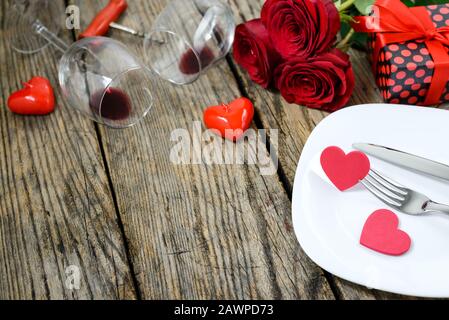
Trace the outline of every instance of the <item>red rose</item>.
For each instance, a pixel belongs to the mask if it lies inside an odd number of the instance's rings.
[[[288,102],[328,111],[334,111],[343,107],[348,101],[353,90],[355,81],[351,64],[349,60],[349,56],[338,49],[336,49],[322,55],[307,59],[297,58],[287,61],[278,67],[275,72],[276,85],[282,95]]]
[[[271,84],[273,77],[274,69],[280,61],[280,56],[272,46],[270,42],[268,33],[260,19],[255,19],[239,25],[236,27],[235,40],[233,46],[233,52],[236,62],[244,68],[249,74],[251,79],[255,82],[266,88]]]
[[[339,14],[332,0],[267,0],[262,8],[261,19],[268,31],[273,44],[276,49],[283,58],[306,58],[329,50],[336,38],[337,33],[340,29],[340,19]]]

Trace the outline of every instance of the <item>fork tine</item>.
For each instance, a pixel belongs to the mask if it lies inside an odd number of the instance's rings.
[[[375,188],[381,193],[396,203],[400,206],[404,202],[406,198],[399,195],[393,192],[390,188],[385,186],[377,181],[377,180],[370,176],[367,176],[366,180]]]
[[[391,185],[400,190],[399,192],[405,195],[407,194],[406,187],[394,181],[388,177],[382,174],[376,170],[372,169],[369,170],[374,173],[378,177],[389,183]]]
[[[361,183],[375,196],[380,200],[385,203],[391,206],[396,207],[400,207],[401,203],[398,202],[393,199],[392,199],[387,195],[377,186],[367,179],[366,178],[363,180],[361,180]]]
[[[389,193],[391,193],[391,197],[401,201],[404,201],[407,194],[407,192],[392,185],[381,176],[373,172],[369,172],[369,177],[388,190]]]

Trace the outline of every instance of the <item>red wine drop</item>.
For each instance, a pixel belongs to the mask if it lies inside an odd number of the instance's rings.
[[[103,97],[103,91],[97,92],[92,95],[90,99],[90,106],[93,112],[102,118],[113,120],[122,120],[128,118],[131,112],[131,102],[129,97],[126,93],[119,89],[115,88],[108,88],[105,93]],[[101,102],[102,96],[103,100]]]
[[[180,71],[184,74],[190,75],[191,74],[195,74],[199,72],[200,68],[198,64],[198,60],[195,54],[192,49],[190,49],[184,53],[181,58],[179,66]],[[199,59],[201,63],[201,66],[204,70],[215,58],[214,54],[209,47],[204,47],[201,51],[199,55]]]

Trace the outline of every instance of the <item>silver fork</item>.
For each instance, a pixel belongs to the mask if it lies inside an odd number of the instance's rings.
[[[387,177],[375,170],[371,169],[369,173],[361,182],[370,192],[386,204],[404,213],[412,215],[419,215],[431,212],[441,212],[449,214],[449,206],[432,201],[425,195],[405,187]]]

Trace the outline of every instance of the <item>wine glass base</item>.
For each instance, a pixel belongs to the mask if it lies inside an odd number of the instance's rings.
[[[48,41],[36,33],[33,29],[33,24],[36,20],[56,34],[60,31],[60,27],[65,22],[64,17],[65,12],[63,7],[59,5],[57,1],[47,0],[17,0],[9,9],[6,16],[6,37],[8,38],[11,48],[17,52],[24,54],[30,54],[37,53],[44,49],[49,45]]]

